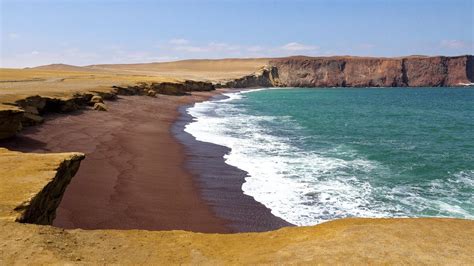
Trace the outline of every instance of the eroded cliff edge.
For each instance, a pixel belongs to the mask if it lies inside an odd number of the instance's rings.
[[[45,225],[18,223],[27,221],[33,223],[48,224],[65,187],[76,170],[84,155],[77,153],[45,154],[28,154],[0,149],[0,264],[118,264],[258,264],[304,263],[387,264],[474,264],[472,239],[474,235],[474,222],[469,220],[433,218],[401,219],[344,219],[308,227],[290,227],[264,233],[208,234],[178,231],[112,230],[66,230]]]
[[[394,58],[352,57],[347,56],[329,57],[306,57],[302,56],[273,59],[269,61],[269,65],[250,75],[222,84],[223,87],[239,88],[256,87],[374,87],[428,87],[461,86],[472,84],[474,80],[474,57],[470,55],[452,57],[438,56],[433,57],[417,56]]]
[[[24,223],[45,224],[51,224],[55,217],[55,213],[67,186],[79,168],[80,162],[85,158],[84,154],[78,153],[39,154],[15,152],[0,147],[0,220],[5,221],[14,221]]]
[[[60,96],[50,95],[40,95],[41,93],[34,95],[19,95],[14,97],[10,97],[4,100],[0,97],[0,139],[8,138],[13,136],[23,128],[27,126],[31,126],[41,124],[44,120],[43,116],[49,113],[67,113],[94,106],[95,102],[92,97],[99,96],[101,104],[105,100],[115,100],[121,95],[137,95],[154,97],[158,94],[179,96],[188,94],[194,91],[210,91],[215,90],[214,84],[206,82],[186,80],[182,82],[140,82],[87,89],[81,92],[67,93]]]

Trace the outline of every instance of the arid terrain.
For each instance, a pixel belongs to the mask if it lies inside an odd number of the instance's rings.
[[[469,264],[474,263],[472,255],[474,251],[471,237],[474,233],[474,223],[467,220],[445,219],[345,219],[311,227],[286,228],[266,233],[207,234],[178,231],[104,230],[66,230],[44,225],[22,224],[17,221],[45,224],[54,212],[57,202],[47,196],[52,191],[59,191],[65,187],[74,173],[83,155],[75,153],[59,154],[21,154],[0,149],[0,183],[0,207],[0,264],[101,263],[147,264],[154,263],[193,264],[199,263],[212,264],[285,263],[297,261],[304,264],[325,263],[350,263]]]
[[[51,226],[64,193],[85,158],[83,153],[27,153],[11,151],[0,147],[0,264],[60,264],[69,263],[86,264],[109,263],[138,264],[198,264],[300,263],[305,264],[326,263],[375,264],[474,264],[474,222],[470,220],[439,218],[370,219],[353,218],[338,220],[311,227],[290,227],[263,233],[210,234],[179,230],[165,231],[129,230],[98,230],[64,229]],[[435,82],[438,87],[472,81],[472,56],[451,59],[446,58],[417,59],[409,66],[396,59],[386,61],[375,59],[321,59],[295,58],[270,60],[266,59],[191,60],[167,63],[119,65],[97,65],[82,67],[63,65],[51,65],[27,69],[0,69],[0,138],[12,138],[23,128],[31,126],[41,127],[44,117],[51,113],[90,112],[107,109],[107,103],[123,95],[136,95],[155,98],[157,94],[180,95],[180,105],[194,102],[189,98],[197,91],[211,91],[223,85],[227,87],[288,86],[367,86],[366,82],[375,82],[373,86],[406,86],[410,77],[421,87]],[[415,69],[407,78],[405,66]],[[157,97],[157,103],[171,97],[179,96]],[[165,117],[168,130],[173,119]],[[353,61],[363,60],[362,67]],[[178,103],[173,110],[177,114]],[[446,71],[450,67],[457,71]],[[187,188],[194,187],[185,182]]]

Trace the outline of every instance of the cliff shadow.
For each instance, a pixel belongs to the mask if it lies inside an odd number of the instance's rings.
[[[467,57],[466,68],[466,75],[468,79],[471,83],[474,83],[474,56],[469,56]]]

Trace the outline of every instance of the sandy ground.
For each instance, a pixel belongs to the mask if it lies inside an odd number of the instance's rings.
[[[223,156],[228,150],[220,146],[195,141],[194,137],[183,131],[184,124],[190,121],[192,117],[180,115],[179,108],[223,92],[219,91],[194,93],[188,96],[168,96],[160,95],[156,98],[141,96],[123,96],[117,101],[108,102],[109,112],[83,111],[65,115],[49,115],[45,124],[25,129],[13,139],[0,141],[0,146],[24,152],[56,152],[79,151],[86,154],[86,159],[82,162],[78,172],[68,187],[59,207],[53,225],[64,228],[105,229],[188,230],[198,232],[215,232],[224,233],[274,230],[291,224],[271,214],[270,210],[242,192],[241,186],[247,173],[224,163]],[[179,123],[175,123],[179,115]]]
[[[127,74],[137,74],[176,78],[198,80],[216,82],[239,78],[252,73],[258,70],[269,62],[269,58],[252,58],[248,59],[225,59],[207,60],[203,59],[197,60],[186,60],[171,62],[155,63],[133,64],[122,64],[100,65],[86,66],[87,69],[100,70],[106,72],[111,72]]]
[[[221,59],[219,60],[190,60],[162,63],[130,64],[98,65],[80,67],[60,64],[49,65],[26,69],[14,69],[0,68],[0,103],[10,103],[21,98],[39,94],[43,96],[66,97],[78,92],[97,90],[110,90],[111,85],[132,85],[138,82],[179,82],[187,79],[214,82],[220,82],[235,79],[253,73],[268,63],[269,59]]]
[[[311,227],[294,227],[263,233],[219,234],[203,234],[179,231],[169,231],[165,232],[134,230],[63,230],[52,227],[0,222],[0,264],[86,264],[129,264],[138,265],[203,264],[207,265],[240,264],[294,264],[303,265],[366,264],[429,265],[474,265],[474,246],[472,242],[474,234],[474,225],[473,221],[450,219],[343,219]]]
[[[0,208],[7,216],[0,216],[0,264],[87,264],[110,263],[133,264],[253,264],[257,263],[276,264],[288,263],[311,264],[421,264],[474,265],[474,224],[472,220],[427,218],[419,219],[343,219],[312,227],[292,227],[264,233],[206,234],[178,231],[112,230],[66,230],[54,227],[15,223],[11,221],[14,213],[11,209],[38,193],[38,188],[31,180],[38,177],[35,172],[54,176],[61,154],[52,155],[54,160],[33,161],[34,154],[16,155],[31,162],[32,166],[22,170],[12,159],[2,163],[0,186],[8,195],[0,199]],[[207,232],[228,232],[227,221],[218,218],[200,196],[191,174],[184,171],[183,150],[172,137],[167,126],[149,126],[131,108],[119,107],[119,102],[110,104],[111,112],[85,112],[59,117],[49,121],[55,125],[27,129],[32,134],[38,136],[47,131],[43,139],[21,136],[8,144],[40,151],[83,151],[95,160],[84,163],[70,188],[71,205],[67,206],[67,195],[58,211],[58,220],[64,227],[71,226],[109,223],[120,228],[131,228],[140,220],[140,226],[158,225],[170,229],[191,224],[195,227],[185,229]],[[139,70],[129,69],[129,65],[124,65],[121,70],[111,70],[102,64],[92,71],[73,68],[16,70],[0,69],[0,103],[10,103],[15,100],[37,94],[58,97],[67,96],[77,92],[103,89],[108,90],[117,83],[134,83],[138,81],[165,80],[183,70],[183,65],[172,65],[160,76],[149,66]],[[176,106],[188,102],[186,97],[177,97],[162,105],[147,104],[157,99],[148,98],[140,102],[141,116],[149,122],[159,120],[170,125],[177,115]],[[210,79],[236,75],[239,71],[217,70],[211,66],[201,72],[194,69],[183,71],[183,77],[208,73]],[[161,179],[139,176],[151,173],[138,166],[143,164],[154,173],[161,175]],[[156,221],[148,220],[144,212],[156,213]],[[131,98],[123,103],[133,106],[137,103]],[[93,217],[81,211],[93,211]],[[87,127],[81,124],[87,116]],[[100,188],[100,192],[92,190],[91,186]],[[196,96],[203,100],[210,95]],[[97,206],[98,212],[90,206]],[[157,194],[157,188],[163,189]]]
[[[12,220],[15,213],[21,212],[16,206],[22,206],[41,191],[48,187],[54,190],[66,185],[57,183],[51,187],[53,179],[58,181],[70,179],[68,172],[58,171],[58,167],[68,161],[81,159],[82,154],[43,154],[11,152],[5,149],[0,150],[0,265],[91,264],[131,264],[136,265],[203,264],[207,265],[236,264],[305,264],[309,265],[322,264],[351,264],[470,265],[474,264],[474,246],[472,240],[474,236],[474,222],[470,220],[433,218],[363,219],[354,218],[337,220],[310,227],[289,227],[274,231],[262,233],[207,234],[179,231],[110,230],[66,230],[50,226],[17,223]],[[44,201],[44,194],[36,202],[49,203]]]
[[[108,102],[109,112],[85,111],[70,115],[52,115],[44,125],[27,129],[19,136],[11,140],[0,143],[1,146],[16,150],[35,152],[81,151],[86,154],[86,158],[82,163],[78,172],[68,187],[58,210],[54,225],[66,228],[105,229],[133,229],[166,230],[178,229],[203,232],[228,232],[225,221],[217,218],[209,207],[203,201],[190,173],[183,168],[185,158],[183,148],[171,134],[170,127],[178,115],[177,109],[179,105],[206,99],[217,92],[205,92],[181,97],[160,95],[156,98],[137,96],[123,97],[117,101]]]

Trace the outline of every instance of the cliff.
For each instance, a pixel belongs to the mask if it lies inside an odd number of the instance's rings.
[[[84,159],[84,155],[80,153],[40,154],[28,154],[10,151],[0,147],[0,220],[5,221],[15,221],[23,223],[51,224],[55,217],[55,212],[60,202],[64,192],[67,186],[78,169],[81,161]]]
[[[13,106],[1,105],[0,103],[0,139],[7,138],[13,136],[20,130],[22,125],[21,122],[23,115],[24,111],[17,107]]]
[[[271,60],[269,64],[277,68],[280,84],[278,85],[293,87],[405,87],[458,86],[474,82],[474,57],[470,55],[450,57],[439,56],[433,57],[423,57],[419,56],[396,58],[336,57],[291,57]]]
[[[465,56],[449,57],[440,56],[432,57],[416,56],[396,58],[380,58],[343,56],[339,57],[303,57],[303,56],[272,59],[269,64],[252,74],[219,84],[218,87],[235,88],[264,87],[421,87],[464,86],[474,82],[474,57],[470,55]]]
[[[216,85],[217,87],[226,88],[239,88],[262,87],[276,87],[281,85],[279,79],[278,69],[273,66],[265,66],[253,73],[234,80],[229,81]]]
[[[206,82],[186,80],[182,82],[138,82],[133,84],[115,85],[108,87],[95,88],[69,94],[58,96],[22,95],[20,94],[12,100],[0,102],[0,139],[8,138],[13,136],[24,127],[35,125],[42,123],[44,115],[50,113],[66,113],[86,108],[95,104],[92,100],[94,96],[99,96],[105,100],[115,100],[120,95],[146,95],[154,97],[156,94],[173,95],[184,95],[194,91],[210,91],[215,89],[214,84]]]

